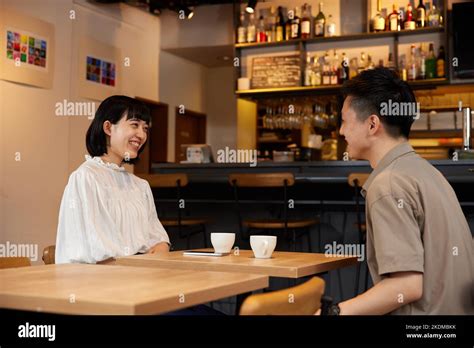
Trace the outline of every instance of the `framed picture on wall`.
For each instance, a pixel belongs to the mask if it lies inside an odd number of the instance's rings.
[[[54,68],[54,25],[35,18],[7,9],[5,9],[0,16],[0,78],[6,80],[12,81],[44,88],[52,88]]]
[[[121,71],[119,62],[121,58],[119,49],[117,48],[90,38],[86,38],[81,41],[79,51],[78,68],[78,91],[80,96],[96,100],[102,100],[111,95],[120,94],[121,90]]]

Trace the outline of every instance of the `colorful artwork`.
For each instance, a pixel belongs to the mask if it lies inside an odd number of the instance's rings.
[[[87,55],[87,59],[86,78],[87,80],[109,86],[114,87],[116,83],[116,67],[114,63],[108,62],[102,59],[95,58]]]
[[[6,53],[7,59],[13,60],[43,68],[45,68],[47,64],[47,41],[26,34],[22,34],[11,30],[7,30],[7,49]]]

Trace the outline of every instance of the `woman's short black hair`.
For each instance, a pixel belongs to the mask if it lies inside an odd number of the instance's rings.
[[[107,136],[102,128],[105,121],[109,121],[113,124],[117,124],[125,116],[127,120],[132,119],[137,119],[142,120],[150,126],[151,120],[150,112],[147,106],[143,103],[133,98],[120,95],[116,95],[107,98],[101,103],[95,114],[95,116],[86,134],[86,146],[88,151],[91,156],[101,156],[107,153]],[[146,144],[146,141],[139,150],[136,158],[130,158],[127,162],[124,158],[124,162],[131,164],[135,163],[139,160],[139,156]]]
[[[355,111],[357,116],[360,120],[364,120],[373,114],[377,115],[383,123],[388,134],[395,138],[402,136],[408,139],[412,123],[418,115],[412,110],[417,106],[415,97],[411,88],[405,81],[401,80],[396,72],[387,68],[377,68],[364,71],[354,78],[345,82],[342,88],[342,94],[344,98],[351,96],[351,108]],[[383,108],[387,109],[387,105],[394,106],[404,106],[398,110],[409,110],[409,112],[386,114]],[[414,108],[405,108],[406,105],[413,105]]]

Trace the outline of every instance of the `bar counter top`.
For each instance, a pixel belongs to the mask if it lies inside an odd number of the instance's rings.
[[[227,175],[231,173],[260,173],[283,172],[292,172],[295,176],[296,183],[347,183],[347,178],[350,173],[370,173],[372,170],[368,161],[324,161],[302,162],[282,162],[265,161],[259,162],[252,168],[249,163],[216,163],[194,164],[156,163],[152,165],[152,173],[175,173],[180,172],[188,174],[190,183],[227,183]],[[430,160],[429,162],[437,168],[447,179],[451,183],[474,183],[474,160],[461,160],[457,161],[449,160]]]

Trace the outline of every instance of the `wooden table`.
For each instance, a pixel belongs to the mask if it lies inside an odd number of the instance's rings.
[[[234,251],[229,255],[220,257],[202,256],[184,256],[182,251],[177,251],[162,255],[152,254],[137,255],[119,258],[116,260],[117,265],[148,267],[162,267],[176,269],[199,271],[208,271],[239,272],[249,274],[261,274],[274,277],[295,278],[299,278],[329,271],[353,265],[357,263],[357,256],[337,256],[313,253],[287,252],[274,252],[271,259],[256,259],[251,250],[240,250],[237,256]],[[210,251],[211,249],[198,249]]]
[[[261,275],[182,270],[104,265],[72,264],[62,264],[6,269],[0,270],[0,307],[4,308],[68,314],[160,314],[268,287],[269,278]]]

